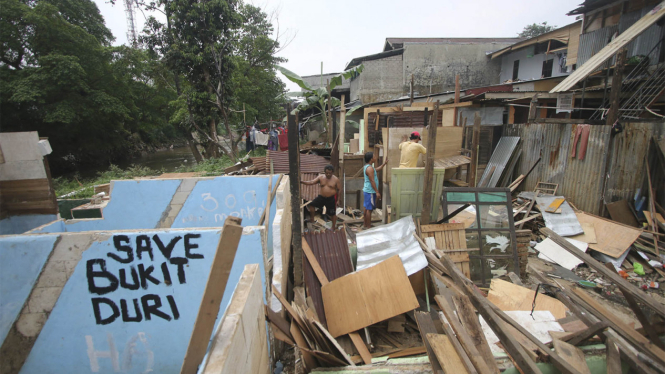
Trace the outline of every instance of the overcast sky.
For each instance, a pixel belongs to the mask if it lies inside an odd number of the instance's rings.
[[[289,42],[279,55],[288,59],[284,67],[302,76],[320,73],[322,61],[324,73],[341,72],[352,58],[381,52],[386,37],[515,37],[527,24],[545,22],[559,27],[575,22],[575,18],[565,14],[577,7],[582,0],[514,0],[503,1],[487,0],[434,0],[420,1],[374,0],[339,0],[335,1],[315,0],[248,0],[253,4],[262,8],[268,13],[273,15],[275,28],[279,27],[282,44]],[[114,7],[104,0],[95,0],[106,22],[116,38],[115,44],[124,44],[127,40],[126,36],[127,24],[122,0],[118,0]],[[137,30],[142,30],[145,17],[139,10],[137,14]],[[292,90],[298,90],[296,85],[287,81],[287,87]]]

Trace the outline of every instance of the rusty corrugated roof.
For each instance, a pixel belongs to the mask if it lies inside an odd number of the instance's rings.
[[[308,154],[300,154],[300,173],[323,173],[324,167],[331,163],[325,158],[320,156]],[[266,158],[267,166],[272,162],[274,171],[275,174],[282,173],[289,173],[289,160],[287,151],[282,152],[278,151],[268,151]]]
[[[329,281],[332,281],[354,271],[349,250],[345,232],[342,230],[335,231],[325,230],[327,231],[316,233],[305,233],[304,236],[319,264]],[[327,327],[321,292],[321,284],[314,273],[312,268],[305,256],[303,256],[303,263],[307,291],[307,295],[311,296],[318,316],[322,323]]]
[[[302,199],[309,201],[311,201],[319,195],[320,191],[320,184],[310,185],[301,184],[300,194]],[[307,181],[315,179],[315,178],[322,173],[301,173],[301,181]]]

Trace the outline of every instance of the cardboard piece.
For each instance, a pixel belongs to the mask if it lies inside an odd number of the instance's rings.
[[[369,268],[346,275],[333,281],[322,287],[322,295],[329,332],[332,336],[336,337],[356,331],[373,324],[390,318],[417,308],[419,304],[414,293],[399,256],[394,256]]]
[[[491,302],[503,311],[531,311],[534,297],[536,291],[497,279],[492,279],[488,299]],[[536,299],[535,311],[550,311],[557,319],[566,317],[567,308],[558,300],[540,293]]]

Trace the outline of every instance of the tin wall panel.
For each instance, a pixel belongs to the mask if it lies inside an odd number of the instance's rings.
[[[538,181],[559,184],[558,194],[565,196],[578,209],[595,214],[599,214],[603,201],[601,197],[603,186],[603,172],[608,152],[612,150],[605,196],[605,201],[611,202],[623,199],[631,200],[638,188],[640,188],[644,177],[644,159],[652,135],[665,150],[665,123],[624,123],[624,132],[612,137],[613,146],[609,146],[611,126],[591,125],[587,150],[584,160],[571,157],[574,134],[577,125],[565,124],[547,124],[533,123],[505,125],[504,136],[520,136],[522,140],[522,156],[517,166],[517,174],[525,174],[536,160],[541,157],[540,162],[519,188],[525,191],[533,191]]]
[[[606,46],[609,42],[613,34],[618,31],[618,25],[613,25],[586,33],[581,35],[579,44],[577,66],[580,67],[590,59],[594,55]],[[599,70],[607,66],[608,62],[604,62],[597,70]],[[613,61],[613,57],[608,61]]]
[[[654,49],[663,36],[664,28],[656,23],[648,28],[641,34],[627,45],[627,57],[629,58],[633,56],[639,55],[650,56],[650,65],[658,64],[658,58],[660,55],[660,46]],[[619,33],[622,33],[650,11],[652,7],[646,7],[641,10],[623,14],[621,17],[619,24]]]

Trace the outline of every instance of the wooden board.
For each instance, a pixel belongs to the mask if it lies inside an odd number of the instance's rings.
[[[181,369],[181,373],[195,373],[205,355],[220,307],[225,288],[234,260],[243,229],[241,225],[242,219],[230,216],[225,221],[217,248],[212,263],[210,274],[208,278],[197,316]]]
[[[427,338],[445,374],[449,374],[468,373],[468,372],[461,359],[454,348],[448,336],[440,334],[427,334]]]
[[[612,219],[613,220],[629,226],[635,227],[639,227],[638,223],[629,206],[628,201],[624,200],[620,200],[605,205]]]
[[[555,351],[562,357],[581,374],[591,374],[590,370],[586,362],[584,354],[582,350],[572,345],[557,339],[553,339],[553,343]]]
[[[568,238],[584,242],[590,244],[596,244],[597,242],[596,234],[595,229],[593,223],[586,222],[584,223],[580,223],[585,233],[569,237]]]
[[[373,324],[417,308],[419,304],[407,276],[401,260],[398,256],[394,256],[384,261],[366,269],[339,278],[322,287],[322,295],[328,327],[331,335],[335,337],[359,330]]]
[[[576,215],[581,225],[585,223],[594,225],[596,233],[597,243],[589,243],[590,248],[614,258],[620,257],[632,244],[640,236],[641,230],[598,217],[587,213],[577,212]]]
[[[474,344],[485,361],[487,365],[491,368],[494,373],[498,372],[498,368],[490,347],[483,332],[477,315],[467,295],[456,293],[458,294],[452,296],[461,323],[464,328],[469,334]]]
[[[416,311],[414,314],[423,343],[427,351],[427,354],[434,374],[438,374],[442,369],[427,337],[428,334],[436,334],[438,333],[435,327],[431,318],[430,314],[425,312]]]
[[[404,135],[409,136],[412,132],[417,131],[421,134],[421,139],[420,144],[427,145],[427,134],[423,127],[410,127],[408,128],[382,128],[383,133],[384,145],[388,143],[389,149],[386,151],[389,159],[386,170],[399,167],[401,153],[399,146]],[[445,126],[437,128],[435,152],[434,159],[441,159],[461,155],[460,150],[462,146],[463,127],[457,127]],[[424,167],[425,154],[419,158],[417,167]],[[384,182],[391,182],[391,172],[384,173]]]
[[[414,347],[401,350],[397,352],[393,353],[388,356],[390,358],[396,358],[409,356],[423,354],[427,352],[426,348],[423,346],[419,347]]]
[[[358,351],[363,361],[366,365],[370,365],[372,362],[372,357],[367,347],[360,336],[358,332],[353,332],[348,334],[354,345]]]
[[[534,300],[535,291],[498,279],[492,279],[488,299],[502,311],[511,311],[516,310],[527,311],[531,311],[533,298]],[[540,293],[536,300],[536,306],[535,310],[549,310],[557,319],[566,317],[566,306],[558,300]]]
[[[464,223],[445,223],[441,224],[421,225],[422,236],[425,238],[430,237],[435,238],[436,248],[444,251],[448,250],[467,249],[465,227]],[[470,262],[468,253],[450,253],[451,258],[455,264],[463,273],[468,278],[470,278]]]

